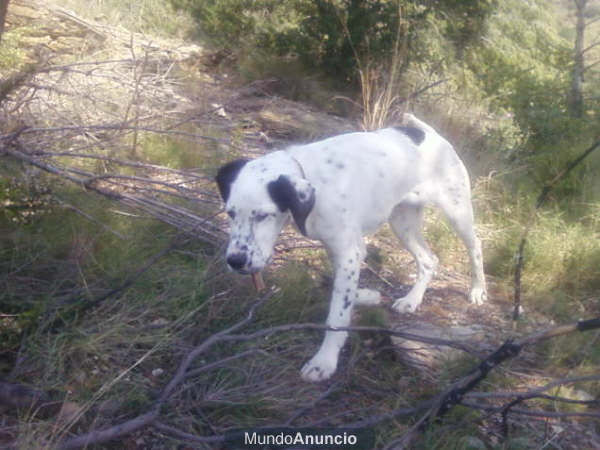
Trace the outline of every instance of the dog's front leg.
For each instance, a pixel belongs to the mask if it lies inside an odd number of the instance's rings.
[[[327,323],[330,328],[346,327],[350,325],[352,309],[356,299],[361,259],[360,244],[350,245],[346,244],[346,248],[340,251],[330,251],[334,264],[335,273],[333,291]],[[345,342],[348,334],[346,331],[333,331],[327,330],[324,340],[318,352],[303,368],[301,372],[302,378],[307,381],[319,381],[327,379],[335,372],[337,366],[339,353]]]

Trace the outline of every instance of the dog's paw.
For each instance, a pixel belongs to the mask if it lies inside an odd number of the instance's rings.
[[[356,299],[356,303],[359,305],[377,305],[381,303],[381,295],[378,291],[370,289],[358,289]]]
[[[484,288],[473,288],[469,294],[469,298],[470,302],[476,305],[482,305],[487,299],[487,294]]]
[[[401,313],[412,313],[416,311],[421,302],[420,299],[416,299],[409,295],[398,299],[393,303],[392,307],[396,312]]]
[[[330,378],[336,370],[337,360],[321,356],[322,355],[317,354],[308,362],[304,366],[301,371],[301,376],[303,380],[310,382],[317,382],[326,380]]]

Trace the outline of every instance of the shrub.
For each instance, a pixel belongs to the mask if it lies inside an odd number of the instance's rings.
[[[208,37],[217,45],[231,49],[253,50],[259,48],[280,55],[297,53],[308,66],[318,68],[344,82],[357,81],[357,65],[361,60],[382,61],[392,52],[399,28],[403,31],[402,39],[411,42],[420,28],[426,28],[434,15],[442,21],[442,34],[454,43],[457,48],[463,49],[485,30],[485,22],[496,7],[496,0],[474,1],[439,0],[435,2],[399,0],[395,1],[377,0],[292,0],[285,2],[273,0],[170,0],[176,8],[189,10],[198,22],[201,33]],[[411,58],[420,58],[421,51],[416,48],[411,50]],[[402,12],[401,17],[397,13],[399,7]]]

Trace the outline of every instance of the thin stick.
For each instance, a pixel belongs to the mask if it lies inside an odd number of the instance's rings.
[[[254,273],[251,275],[254,286],[258,294],[259,293],[260,293],[266,289],[266,286],[263,279],[261,271],[260,272]]]

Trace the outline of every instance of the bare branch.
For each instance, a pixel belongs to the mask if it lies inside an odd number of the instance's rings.
[[[95,430],[85,434],[70,438],[61,443],[58,448],[62,450],[66,450],[86,447],[90,445],[103,443],[125,436],[142,428],[152,423],[159,415],[159,408],[156,404],[150,411],[134,418],[114,426],[99,430]]]
[[[586,22],[585,25],[586,28],[590,25],[596,22],[600,21],[600,16],[599,16],[595,18],[590,20],[591,21]]]
[[[194,179],[213,182],[211,178],[200,174],[195,173],[189,170],[175,169],[159,165],[121,159],[94,154],[78,153],[66,152],[36,151],[34,155],[37,157],[64,157],[77,158],[92,159],[114,163],[120,165],[132,167],[156,170],[180,175]]]
[[[196,443],[214,443],[221,442],[225,440],[225,435],[203,436],[199,436],[184,432],[176,428],[162,423],[163,422],[156,421],[152,424],[156,429],[170,435],[182,440],[189,442]]]
[[[590,50],[599,45],[600,45],[600,41],[598,41],[591,44],[587,47],[582,50],[581,52],[582,54],[585,53]]]
[[[600,60],[596,61],[595,62],[584,67],[583,71],[585,72],[590,69],[600,64]]]
[[[99,125],[79,125],[55,127],[48,127],[44,128],[36,127],[27,128],[24,132],[25,134],[36,133],[54,133],[68,131],[74,131],[81,133],[88,131],[120,131],[125,130],[135,132],[140,131],[144,131],[156,134],[182,136],[197,139],[207,140],[227,145],[236,148],[230,141],[209,136],[175,130],[167,130],[148,127],[141,127],[132,125],[114,124],[107,124]],[[132,121],[128,121],[125,123],[129,123]]]
[[[472,392],[465,394],[469,398],[476,398],[480,399],[495,398],[505,398],[537,396],[543,392],[562,385],[600,380],[600,374],[595,374],[593,375],[558,379],[546,384],[546,385],[534,388],[524,392],[516,391],[484,392]]]
[[[515,341],[509,339],[483,361],[470,373],[453,384],[434,399],[433,405],[419,420],[401,440],[402,445],[407,445],[416,435],[417,431],[422,431],[431,423],[442,417],[455,406],[463,403],[464,396],[478,385],[482,380],[486,378],[489,372],[506,360],[518,355],[524,347],[535,344],[544,340],[578,331],[582,332],[588,330],[600,328],[600,318],[597,318],[556,327],[540,332],[534,333]]]
[[[159,416],[161,406],[170,396],[178,385],[185,379],[187,370],[197,357],[204,353],[211,347],[217,343],[222,341],[224,337],[246,325],[253,319],[256,309],[265,303],[276,291],[272,289],[250,307],[250,309],[245,318],[226,329],[212,335],[191,351],[186,355],[180,364],[175,374],[164,388],[156,402],[147,413],[138,416],[123,423],[100,430],[95,430],[82,435],[70,438],[62,442],[59,446],[60,449],[72,449],[107,442],[118,438],[133,432],[154,422]]]
[[[587,411],[581,412],[577,411],[563,412],[558,412],[512,408],[510,412],[521,415],[536,417],[558,418],[575,417],[579,417],[600,418],[600,411]],[[501,412],[506,406],[488,406],[477,403],[467,402],[463,402],[462,405],[476,409],[479,409],[496,413]]]

